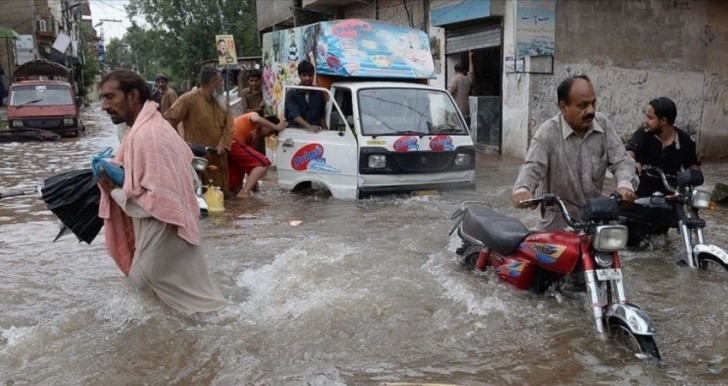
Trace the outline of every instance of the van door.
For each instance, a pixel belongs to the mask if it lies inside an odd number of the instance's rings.
[[[347,89],[338,89],[336,97],[328,90],[319,87],[287,86],[284,91],[286,95],[297,90],[318,90],[328,95],[327,109],[327,129],[316,132],[297,127],[289,122],[289,126],[278,134],[276,151],[278,182],[282,188],[293,189],[302,184],[311,182],[325,185],[335,198],[344,199],[357,199],[358,144],[351,126],[337,101],[344,100],[348,91],[349,107],[351,103],[351,92]]]

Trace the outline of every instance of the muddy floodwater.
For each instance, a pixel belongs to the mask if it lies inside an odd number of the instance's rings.
[[[561,301],[515,290],[487,273],[464,271],[455,259],[458,238],[448,236],[451,215],[463,200],[487,201],[497,209],[535,227],[536,212],[511,208],[509,193],[521,160],[478,154],[477,189],[418,196],[384,196],[355,201],[337,201],[321,191],[296,194],[277,188],[275,172],[269,172],[255,198],[227,200],[225,213],[211,215],[200,222],[207,261],[213,277],[228,300],[226,308],[210,315],[187,317],[168,308],[153,297],[131,289],[105,250],[103,233],[89,246],[70,235],[53,242],[59,223],[36,195],[0,199],[0,381],[4,385],[371,385],[402,382],[468,385],[593,385],[598,384],[675,385],[728,384],[728,279],[675,265],[683,249],[677,234],[658,240],[654,250],[624,253],[624,272],[629,298],[651,316],[659,331],[656,340],[665,362],[663,367],[645,361],[596,336],[585,299],[573,293]],[[118,143],[115,127],[96,105],[86,110],[87,134],[81,138],[45,143],[0,143],[0,191],[31,188],[53,174],[89,166],[92,155]],[[728,247],[728,208],[705,212],[707,240]],[[705,163],[706,188],[728,180],[728,163]]]

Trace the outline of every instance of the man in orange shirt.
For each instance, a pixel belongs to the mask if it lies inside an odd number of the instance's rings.
[[[286,120],[281,121],[275,116],[262,117],[256,112],[250,112],[237,117],[234,121],[233,139],[230,152],[228,156],[229,168],[229,185],[233,196],[249,197],[258,180],[264,175],[271,163],[267,157],[249,145],[255,143],[255,138],[267,136],[282,131],[286,126]],[[243,185],[243,178],[245,174],[249,175]]]

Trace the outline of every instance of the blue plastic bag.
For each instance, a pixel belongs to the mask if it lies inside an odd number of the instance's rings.
[[[116,185],[123,186],[125,174],[125,172],[123,168],[107,161],[108,159],[113,157],[112,148],[108,146],[104,151],[97,154],[92,157],[92,173],[98,178],[100,178],[99,168],[102,166],[106,174]]]

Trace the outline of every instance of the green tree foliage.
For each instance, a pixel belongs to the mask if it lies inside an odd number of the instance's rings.
[[[78,88],[78,95],[85,97],[95,82],[95,77],[101,73],[101,65],[98,60],[98,55],[96,51],[90,48],[86,41],[81,41],[84,43],[79,45],[80,55],[83,61],[78,72],[74,66],[73,76]],[[83,36],[87,36],[88,29],[85,23],[80,24],[81,31]]]
[[[215,34],[233,34],[238,56],[261,55],[257,35],[255,5],[255,0],[130,0],[127,10],[131,16],[142,16],[149,25],[142,28],[135,24],[128,30],[121,43],[125,43],[134,55],[135,63],[148,79],[153,79],[154,72],[164,72],[169,75],[173,84],[194,84],[203,61],[217,58],[215,42]],[[124,57],[113,57],[114,60],[130,60]],[[113,55],[109,52],[109,64]],[[108,44],[111,52],[112,45]]]
[[[78,87],[79,91],[78,95],[85,96],[94,85],[96,76],[101,73],[101,66],[98,60],[97,52],[91,50],[85,43],[81,48],[81,54],[84,60],[81,67],[81,71],[74,74]]]

